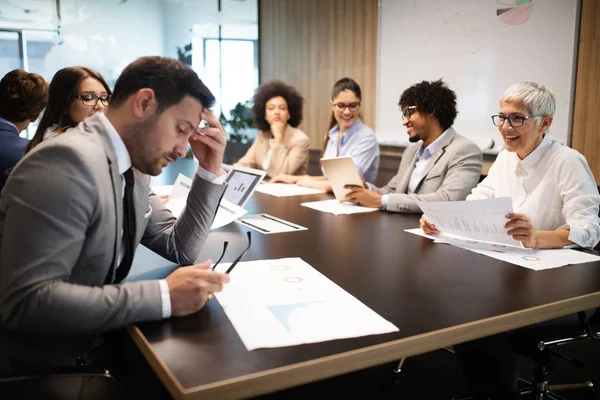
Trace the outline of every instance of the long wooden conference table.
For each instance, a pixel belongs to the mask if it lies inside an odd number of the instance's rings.
[[[255,193],[246,207],[250,214],[267,213],[307,227],[306,231],[266,235],[252,232],[252,246],[242,261],[295,257],[300,257],[331,280],[398,327],[400,332],[281,348],[247,351],[233,327],[216,299],[209,301],[203,310],[191,316],[132,326],[129,330],[131,337],[174,399],[226,399],[251,397],[363,369],[496,333],[502,332],[575,312],[600,306],[600,262],[576,265],[537,272],[407,233],[405,229],[418,227],[418,216],[381,212],[335,216],[300,206],[302,202],[329,199],[329,194],[281,198]],[[232,223],[210,234],[198,261],[220,257],[224,240],[230,243],[223,262],[231,262],[246,246],[246,227]]]

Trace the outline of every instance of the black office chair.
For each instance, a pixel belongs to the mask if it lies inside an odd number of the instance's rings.
[[[600,394],[596,392],[594,383],[590,381],[569,384],[551,385],[548,374],[555,368],[556,359],[561,359],[582,370],[586,369],[585,364],[578,360],[567,357],[555,351],[556,347],[584,340],[600,340],[600,309],[593,316],[588,317],[585,312],[578,312],[580,324],[578,325],[553,328],[543,328],[524,331],[523,335],[518,334],[512,338],[511,342],[516,352],[534,361],[535,365],[533,380],[530,382],[520,379],[527,386],[519,391],[523,395],[530,395],[532,399],[541,400],[551,399],[561,400],[565,398],[559,394],[569,392],[581,392],[591,399],[600,399]]]
[[[0,398],[8,399],[83,400],[102,400],[125,399],[123,386],[108,370],[98,369],[91,369],[83,367],[61,369],[43,374],[30,374],[7,376],[0,377]]]

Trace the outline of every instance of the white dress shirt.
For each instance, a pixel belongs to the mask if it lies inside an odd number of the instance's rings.
[[[435,140],[426,147],[424,149],[422,146],[417,155],[417,161],[411,175],[407,189],[407,194],[413,194],[415,190],[422,178],[422,175],[431,157],[435,152],[448,131],[447,129]],[[387,209],[388,198],[388,194],[382,195],[382,208],[383,210]]]
[[[122,194],[124,194],[125,185],[124,172],[132,167],[130,155],[122,139],[110,122],[103,113],[100,113],[100,120],[107,132],[115,151],[117,160],[117,168],[121,178],[121,184]],[[160,279],[159,282],[162,304],[162,318],[168,318],[171,316],[171,304],[169,288],[165,279]],[[197,172],[199,178],[218,184],[223,184],[225,176],[223,174],[219,177],[199,166]],[[118,265],[121,262],[125,247],[122,242],[118,259]]]
[[[594,247],[600,240],[600,218],[598,218],[600,198],[594,177],[583,155],[545,136],[539,146],[523,160],[519,159],[518,155],[505,150],[500,153],[491,168],[487,177],[475,188],[466,200],[472,200],[503,197],[511,197],[514,211],[524,214],[529,217],[535,230],[547,231],[565,229],[570,230],[568,239],[580,246],[586,248]]]

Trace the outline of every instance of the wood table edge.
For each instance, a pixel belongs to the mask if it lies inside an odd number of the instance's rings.
[[[130,333],[138,346],[169,391],[177,399],[234,399],[245,398],[269,393],[344,374],[394,361],[401,358],[421,354],[448,346],[534,324],[592,308],[600,307],[600,292],[585,295],[472,322],[376,345],[250,374],[217,382],[184,389],[180,383],[168,368],[153,351],[150,345],[138,328],[134,326],[129,328]],[[319,372],[317,380],[313,376],[316,367]]]
[[[133,325],[128,327],[128,333],[149,364],[158,376],[161,381],[174,399],[179,400],[183,399],[185,394],[185,390],[171,371],[154,351],[146,338],[137,326]]]

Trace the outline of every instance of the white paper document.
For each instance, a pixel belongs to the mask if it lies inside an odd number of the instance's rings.
[[[380,316],[299,258],[285,258],[281,259],[246,262],[240,262],[230,274],[230,283],[225,286],[223,291],[215,295],[248,351],[260,348],[281,347],[339,339],[394,332],[399,329]],[[229,266],[223,263],[217,269],[224,272]]]
[[[169,196],[169,201],[166,203],[166,207],[178,218],[186,204],[188,195],[190,191],[192,183],[192,180],[184,175],[179,174]],[[246,210],[223,198],[221,201],[214,220],[210,230],[219,228],[228,224],[234,221],[238,218],[246,214]]]
[[[228,224],[234,221],[243,216],[248,212],[244,209],[223,198],[222,198],[214,220],[211,226],[211,230],[219,228]]]
[[[282,197],[317,194],[324,193],[326,192],[318,189],[303,187],[295,184],[277,183],[263,183],[257,187],[255,191],[274,196],[278,197]]]
[[[548,269],[570,265],[596,261],[600,260],[600,256],[598,256],[571,249],[546,249],[540,250],[522,249],[506,245],[454,238],[442,238],[437,235],[426,235],[420,227],[415,229],[406,229],[407,232],[433,239],[435,242],[449,244],[471,251],[526,268],[536,270],[541,270]]]
[[[301,203],[301,205],[318,211],[329,213],[336,215],[373,212],[379,210],[378,208],[372,208],[360,206],[349,202],[340,203],[337,199],[331,199],[333,200],[328,200],[309,202]]]
[[[157,186],[151,186],[151,190],[157,195],[159,196],[166,195],[170,195],[173,189],[173,185],[159,185]]]
[[[264,234],[269,234],[287,232],[291,232],[307,230],[307,228],[282,219],[266,214],[259,214],[255,215],[249,215],[238,219],[237,222]]]
[[[443,202],[432,202],[416,201],[423,212],[428,218],[440,231],[439,237],[471,239],[476,241],[501,244],[522,248],[521,243],[507,234],[507,229],[503,227],[508,221],[505,216],[513,211],[512,202],[509,196],[491,199],[467,201]]]

